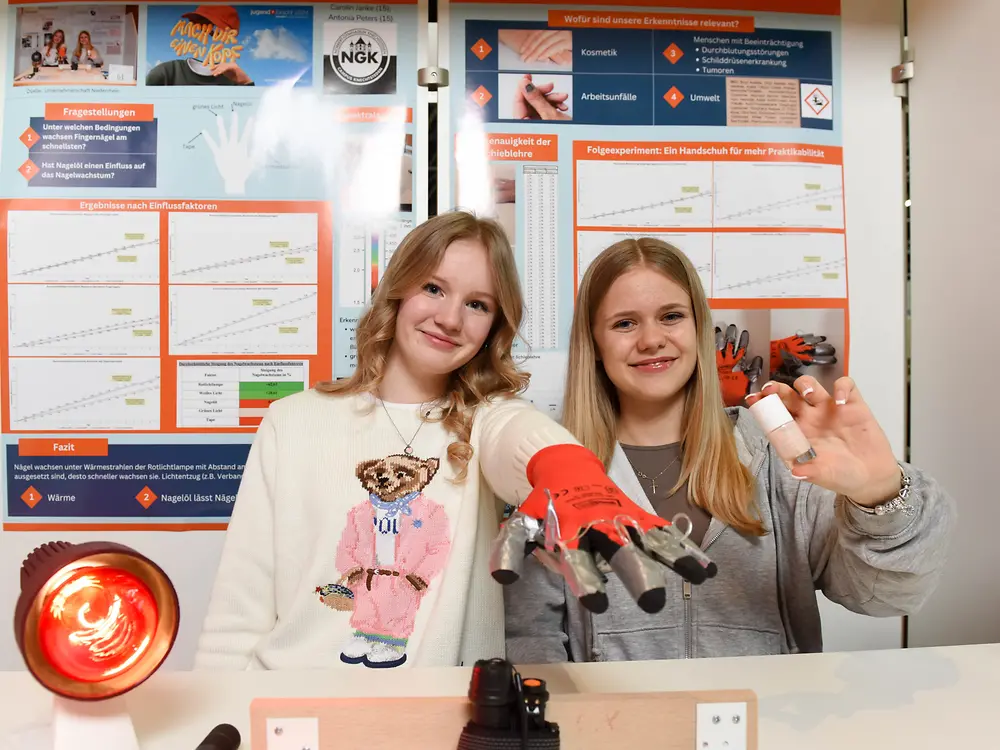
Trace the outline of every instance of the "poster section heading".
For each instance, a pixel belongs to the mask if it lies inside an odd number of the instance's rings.
[[[678,5],[686,9],[697,10],[716,10],[748,13],[761,12],[838,16],[841,12],[841,0],[686,0]],[[488,4],[545,5],[552,5],[551,0],[493,0]],[[663,8],[663,0],[639,0],[627,2],[627,6]],[[592,6],[609,6],[608,0],[578,0],[572,5],[581,7]],[[482,5],[484,0],[451,0],[458,5],[469,4]]]
[[[157,181],[157,122],[152,104],[106,104],[46,103],[44,117],[30,117],[28,126],[18,138],[27,149],[27,157],[18,170],[31,187],[45,187],[154,188]]]
[[[829,130],[833,128],[833,82],[832,37],[829,31],[759,28],[753,18],[663,14],[663,29],[641,22],[657,16],[630,13],[592,14],[552,11],[548,22],[466,20],[466,93],[488,121],[531,122],[518,107],[521,99],[531,102],[540,96],[565,95],[572,105],[561,109],[542,107],[542,120],[590,125],[661,126],[764,126]],[[536,59],[534,37],[558,33],[557,51],[543,60]]]

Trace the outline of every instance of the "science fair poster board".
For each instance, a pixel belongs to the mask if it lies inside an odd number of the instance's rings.
[[[840,0],[690,0],[677,8],[640,4],[471,3],[452,0],[444,17],[445,63],[450,72],[448,157],[452,166],[440,191],[452,204],[491,211],[505,226],[514,243],[528,303],[520,355],[533,376],[529,394],[540,408],[559,415],[575,293],[584,271],[603,249],[624,237],[653,236],[678,246],[695,264],[720,328],[734,324],[751,334],[747,360],[760,355],[765,367],[755,390],[784,359],[774,348],[799,346],[803,335],[823,336],[836,351],[836,363],[801,368],[828,385],[847,370],[849,325],[842,153]],[[529,83],[546,97],[536,109],[524,94]]]
[[[222,529],[227,524],[253,434],[270,402],[354,370],[354,325],[390,255],[418,217],[413,206],[418,14],[416,3],[338,4],[279,1],[236,5],[155,3],[123,5],[60,2],[9,7],[0,194],[0,336],[3,520],[5,530],[108,529]]]

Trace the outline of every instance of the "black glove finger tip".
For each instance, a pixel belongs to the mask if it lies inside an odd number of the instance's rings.
[[[493,579],[502,585],[510,585],[514,583],[519,579],[519,575],[515,571],[507,570],[496,570],[491,572]]]
[[[709,576],[706,568],[693,558],[689,556],[683,557],[675,561],[673,568],[676,572],[691,583],[697,585],[703,583]]]
[[[638,598],[637,603],[642,610],[648,614],[654,614],[660,611],[664,608],[666,600],[666,593],[664,588],[657,588],[646,591]]]
[[[586,609],[595,614],[602,614],[607,611],[609,604],[608,598],[606,592],[596,592],[581,596],[579,600]]]

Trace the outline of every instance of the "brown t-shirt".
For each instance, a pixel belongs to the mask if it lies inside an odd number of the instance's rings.
[[[680,474],[682,457],[680,443],[659,446],[634,446],[622,444],[623,449],[645,493],[657,515],[671,522],[676,514],[684,512],[690,519],[692,526],[690,537],[696,544],[701,545],[711,520],[710,514],[703,509],[694,505],[688,500],[686,483],[670,494]],[[677,527],[683,532],[687,528],[682,518]]]

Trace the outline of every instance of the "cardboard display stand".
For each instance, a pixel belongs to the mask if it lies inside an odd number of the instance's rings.
[[[757,750],[758,717],[756,693],[749,690],[704,691],[621,694],[552,694],[545,718],[560,725],[561,747],[574,750],[607,750],[610,741],[642,743],[635,747],[651,746],[664,750]],[[251,750],[399,750],[448,750],[456,747],[462,730],[473,714],[468,697],[432,698],[261,698],[251,703]]]

